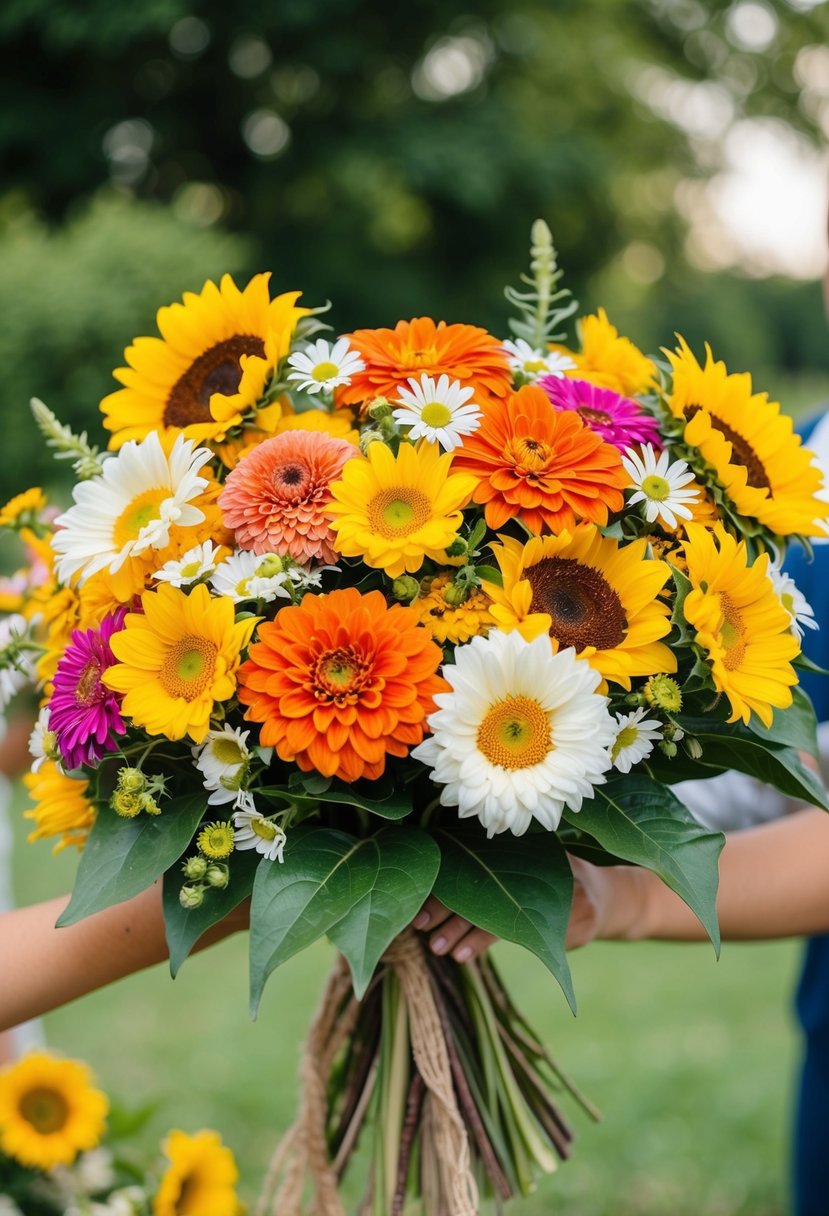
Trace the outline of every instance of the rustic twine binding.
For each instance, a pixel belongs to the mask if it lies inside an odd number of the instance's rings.
[[[351,982],[345,962],[341,959],[329,978],[302,1054],[300,1069],[301,1093],[299,1115],[274,1152],[253,1216],[302,1216],[305,1182],[310,1178],[313,1190],[312,1206],[307,1210],[315,1216],[346,1216],[338,1191],[336,1170],[329,1158],[326,1139],[327,1079],[332,1065],[356,1023],[359,1005],[355,997],[348,1001]],[[450,1059],[420,940],[408,929],[393,941],[381,960],[395,971],[406,1003],[414,1061],[426,1087],[425,1117],[429,1126],[426,1140],[439,1174],[443,1216],[478,1216],[478,1193],[472,1170],[468,1138],[455,1096]]]

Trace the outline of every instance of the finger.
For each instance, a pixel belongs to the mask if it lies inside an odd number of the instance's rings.
[[[481,929],[475,928],[466,934],[456,946],[452,952],[452,956],[457,962],[462,964],[482,955],[498,940],[495,936]]]
[[[435,928],[444,922],[453,914],[433,896],[430,896],[413,922],[413,927],[418,930],[424,930],[430,928]]]
[[[469,921],[461,917],[452,915],[430,938],[430,948],[436,955],[444,955],[450,953],[472,926]]]

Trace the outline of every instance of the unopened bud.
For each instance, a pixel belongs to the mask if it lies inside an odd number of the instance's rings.
[[[230,878],[229,868],[225,865],[217,863],[209,865],[205,875],[205,880],[208,886],[218,889],[223,889],[228,886]]]
[[[678,749],[676,744],[669,740],[663,739],[658,744],[659,748],[667,758],[672,759],[677,755]]]
[[[445,602],[452,607],[460,607],[469,597],[471,589],[468,585],[462,585],[455,582],[452,582],[443,589],[443,597]]]
[[[366,455],[370,446],[376,442],[383,442],[383,438],[377,430],[371,429],[367,429],[361,433],[359,441],[359,447],[362,454]]]
[[[122,767],[118,773],[117,780],[118,788],[125,793],[141,793],[145,788],[147,783],[146,778],[141,769],[133,767]]]
[[[395,599],[402,603],[409,603],[417,597],[420,591],[420,584],[418,580],[407,574],[394,579],[392,586],[392,593]]]
[[[276,555],[268,555],[256,568],[256,576],[264,578],[271,578],[284,572],[285,568],[285,564],[280,556]]]
[[[455,539],[445,550],[446,555],[451,558],[464,557],[468,554],[468,546],[465,540],[460,537],[456,537]]]
[[[208,870],[208,862],[202,857],[196,856],[185,859],[182,868],[185,878],[191,881],[199,881],[204,879]]]
[[[644,687],[644,695],[648,704],[667,713],[678,713],[682,707],[682,695],[678,683],[670,677],[664,674],[657,674],[649,678]]]
[[[684,741],[684,747],[689,756],[693,760],[699,760],[703,753],[703,748],[698,738],[689,735]]]
[[[200,885],[192,885],[188,884],[181,887],[179,894],[179,901],[182,907],[188,910],[193,910],[199,908],[202,904],[204,900],[204,887]]]
[[[139,814],[142,808],[141,801],[141,795],[133,792],[126,792],[122,790],[116,789],[111,798],[110,803],[113,810],[120,816],[126,818],[134,818]]]
[[[373,421],[378,422],[392,416],[392,408],[387,398],[381,396],[374,399],[368,407],[367,414]]]
[[[141,810],[150,815],[155,816],[161,814],[161,809],[157,801],[148,791],[138,795]]]

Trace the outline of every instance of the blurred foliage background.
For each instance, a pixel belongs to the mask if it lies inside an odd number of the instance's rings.
[[[5,0],[0,12],[0,356],[3,409],[21,422],[7,434],[11,490],[53,474],[24,415],[28,398],[35,393],[67,420],[94,428],[94,410],[129,339],[152,329],[155,308],[225,270],[241,275],[270,267],[278,289],[301,288],[312,303],[333,299],[332,323],[340,330],[425,313],[506,330],[502,288],[524,268],[530,222],[541,214],[552,225],[570,285],[587,308],[604,302],[614,320],[648,351],[681,330],[697,347],[707,338],[734,369],[749,368],[776,393],[788,392],[791,376],[806,377],[794,400],[819,396],[829,361],[816,264],[799,282],[771,275],[710,239],[710,185],[721,182],[733,141],[759,131],[808,155],[829,128],[829,6],[819,0],[433,0],[402,6],[378,0],[202,0],[148,0],[127,6],[107,0]]]

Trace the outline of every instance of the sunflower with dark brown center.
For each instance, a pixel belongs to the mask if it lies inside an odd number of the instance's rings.
[[[140,337],[124,352],[128,366],[113,373],[124,387],[106,397],[101,404],[106,427],[113,432],[109,447],[118,448],[129,439],[143,439],[150,431],[183,432],[187,437],[202,441],[221,441],[261,399],[276,364],[287,354],[297,321],[309,311],[296,306],[299,292],[286,293],[270,300],[267,274],[259,274],[241,292],[227,274],[218,285],[207,281],[200,294],[184,293],[183,302],[161,308],[156,316],[160,337]],[[279,421],[269,410],[270,423]]]
[[[596,526],[586,525],[552,536],[532,539],[525,544],[506,536],[493,549],[503,576],[503,588],[485,582],[484,587],[493,600],[490,610],[500,630],[519,630],[526,641],[548,632],[554,651],[571,647],[607,679],[630,689],[632,677],[676,671],[676,658],[662,639],[670,632],[669,606],[658,597],[670,574],[667,563],[646,557],[647,543],[644,539],[625,545],[603,536]]]
[[[826,535],[819,521],[826,515],[826,504],[816,497],[823,478],[793,429],[792,422],[766,394],[753,392],[750,375],[729,373],[723,363],[715,360],[707,345],[705,366],[700,365],[682,338],[676,353],[666,352],[673,368],[673,386],[667,402],[674,416],[686,421],[683,442],[700,453],[698,476],[704,481],[702,466],[707,466],[709,489],[715,485],[724,490],[735,513],[756,520],[778,534]]]

